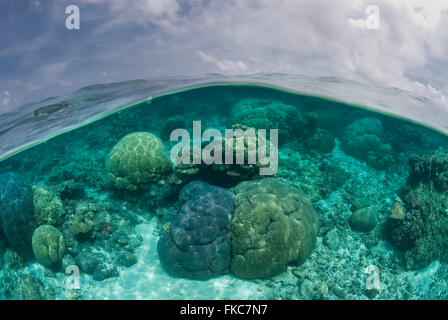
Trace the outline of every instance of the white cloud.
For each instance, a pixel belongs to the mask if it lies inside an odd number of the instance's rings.
[[[225,73],[247,73],[256,70],[263,72],[286,72],[310,74],[329,74],[358,80],[365,79],[378,81],[393,86],[412,88],[412,82],[404,75],[414,69],[423,68],[433,55],[445,58],[448,54],[447,0],[435,0],[431,3],[423,0],[342,0],[338,1],[318,0],[275,0],[232,1],[210,0],[205,2],[198,0],[136,0],[130,3],[124,0],[83,0],[98,3],[111,3],[110,13],[115,15],[103,32],[123,23],[153,24],[159,26],[165,34],[158,33],[153,43],[147,45],[148,56],[156,44],[166,55],[165,64],[177,69],[179,74],[198,71],[198,67],[191,67],[194,61],[191,55],[199,53],[200,71],[209,72],[211,67]],[[376,5],[380,10],[381,30],[370,30],[363,28],[353,28],[352,24],[362,27],[368,5]],[[180,3],[190,5],[189,14],[182,13]],[[151,63],[151,59],[143,59],[142,64]],[[158,64],[157,70],[168,68]],[[171,55],[174,60],[167,59]]]
[[[73,84],[69,81],[65,81],[60,79],[57,81],[61,86],[70,86]]]
[[[441,22],[443,18],[443,11],[448,10],[448,0],[433,0],[429,1],[425,0],[397,0],[395,1],[391,1],[391,3],[400,9],[404,9],[407,13],[413,23],[416,25],[427,29],[434,30],[439,27]]]
[[[38,0],[32,0],[31,2],[30,0],[29,6],[34,9],[40,10],[42,7],[42,3]]]
[[[32,90],[28,97],[35,97],[39,91],[41,98],[68,88],[61,83],[71,83],[73,88],[95,83],[168,75],[188,75],[215,72],[226,73],[281,72],[320,76],[330,75],[355,80],[371,80],[408,90],[443,101],[448,87],[448,0],[253,0],[132,0],[78,0],[83,17],[89,16],[89,22],[81,33],[82,39],[58,45],[56,52],[63,51],[62,57],[71,57],[71,50],[75,50],[76,61],[59,57],[50,63],[41,61],[37,55],[43,47],[52,49],[58,35],[56,31],[46,33],[21,45],[0,49],[0,58],[25,55],[24,69],[33,71],[26,77],[13,73],[9,79],[0,79],[0,85],[5,88],[16,79],[22,79],[22,87],[29,82]],[[380,7],[380,30],[372,30],[352,26],[366,17],[365,9],[369,4]],[[13,90],[14,100],[23,98]],[[53,86],[59,80],[61,85]]]
[[[113,79],[119,74],[116,72],[108,72],[102,71],[101,74],[106,80],[108,82],[112,82],[114,81]]]
[[[423,68],[436,56],[446,61],[448,54],[448,27],[447,0],[437,0],[433,2],[408,0],[392,1],[350,0],[332,1],[319,0],[311,1],[269,0],[247,1],[221,1],[211,0],[206,7],[197,7],[190,21],[178,20],[179,24],[187,23],[189,47],[196,47],[202,61],[216,65],[222,72],[239,70],[241,72],[256,70],[264,72],[288,72],[315,75],[334,75],[356,80],[370,80],[377,81],[389,86],[395,86],[411,90],[415,89],[412,81],[406,77],[406,73]],[[380,29],[353,28],[347,20],[366,17],[365,10],[371,4],[378,6],[380,10]],[[251,68],[237,68],[233,62],[240,60],[240,56],[251,61]],[[430,88],[426,87],[429,95]]]
[[[28,91],[34,91],[39,89],[41,87],[30,82],[27,82],[25,86]]]
[[[10,101],[10,92],[6,90],[3,93],[4,96],[3,101],[3,105],[5,106],[9,105]]]
[[[105,3],[109,5],[111,13],[115,15],[114,21],[111,20],[104,30],[108,30],[114,25],[132,22],[136,22],[140,24],[152,24],[157,25],[167,31],[173,32],[177,31],[176,23],[178,19],[178,12],[180,8],[179,3],[175,0],[135,0],[131,1],[125,0],[81,0],[87,3],[103,4]]]
[[[66,69],[68,65],[68,62],[55,62],[53,63],[47,64],[40,68],[41,76],[42,76],[53,81],[56,81],[60,75],[64,75],[63,74]]]
[[[219,69],[219,70],[223,72],[236,73],[240,73],[248,70],[248,67],[245,62],[244,62],[240,60],[235,61],[229,60],[220,60],[209,54],[207,54],[201,51],[198,51],[198,53],[201,58],[204,62],[215,64]]]

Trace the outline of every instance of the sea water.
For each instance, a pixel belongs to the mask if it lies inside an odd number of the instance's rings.
[[[338,101],[247,84],[243,86],[227,84],[170,92],[133,103],[126,96],[116,97],[125,108],[81,121],[60,116],[72,105],[60,103],[47,104],[2,128],[3,138],[16,127],[29,128],[13,143],[4,141],[0,173],[17,172],[29,185],[37,225],[52,225],[62,236],[66,248],[51,266],[45,266],[36,256],[33,240],[24,236],[25,245],[33,249],[28,255],[13,248],[5,232],[0,232],[0,298],[9,299],[446,299],[448,239],[447,211],[448,165],[448,138],[442,133],[407,120]],[[157,244],[167,232],[166,215],[178,213],[181,190],[193,180],[234,192],[241,182],[273,178],[295,188],[310,202],[319,222],[312,252],[300,263],[289,261],[281,271],[269,277],[242,278],[235,275],[230,266],[225,271],[201,279],[173,274],[161,262]],[[203,130],[213,129],[221,133],[236,126],[278,131],[278,168],[274,175],[263,176],[243,163],[204,165],[179,169],[174,163],[171,171],[163,176],[128,188],[118,188],[111,184],[108,163],[112,150],[123,137],[138,132],[150,133],[161,140],[167,158],[177,142],[170,137],[173,130],[182,129],[193,134],[194,121],[200,121]],[[15,200],[4,196],[3,208]],[[32,128],[34,122],[44,123],[41,127]],[[11,216],[19,215],[12,209],[7,209]],[[75,232],[76,223],[84,230]],[[0,226],[5,230],[9,221]],[[232,241],[232,229],[228,238]]]

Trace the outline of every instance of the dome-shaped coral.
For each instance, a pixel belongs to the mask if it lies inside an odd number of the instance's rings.
[[[215,137],[212,143],[221,144],[221,152],[220,161],[215,162],[216,152],[202,152],[202,163],[198,164],[180,164],[175,167],[173,176],[183,182],[195,180],[200,180],[224,187],[233,186],[242,181],[251,179],[260,174],[261,168],[269,167],[274,159],[269,159],[271,148],[275,147],[266,137],[258,134],[255,128],[250,128],[240,124],[233,124],[232,129],[242,134],[241,138],[234,137],[231,144],[227,145],[228,137]],[[226,163],[227,150],[232,150],[233,158],[232,164]],[[266,152],[267,161],[260,161],[260,157],[256,157],[262,151]],[[204,150],[209,147],[211,143],[206,142],[201,146]],[[263,141],[265,145],[262,150],[258,140]],[[239,155],[242,161],[238,162]]]
[[[11,248],[24,255],[31,254],[31,240],[33,232],[36,226],[36,222],[34,217],[33,198],[33,193],[29,185],[20,174],[12,172],[7,172],[0,175],[0,225],[7,240]]]
[[[233,108],[231,114],[231,119],[232,123],[237,123],[258,129],[279,129],[279,140],[283,142],[283,138],[289,138],[310,133],[313,129],[307,118],[297,109],[290,105],[285,104],[280,101],[276,101],[261,99],[249,99],[240,100]]]
[[[198,181],[193,181],[183,188],[180,194],[177,207],[171,209],[164,218],[164,229],[167,233],[158,242],[158,254],[165,269],[172,274],[177,276],[198,279],[206,279],[218,274],[227,272],[231,260],[229,235],[233,208],[233,192]]]
[[[64,205],[59,196],[48,188],[44,186],[39,186],[34,188],[34,194],[33,198],[35,215],[38,225],[43,224],[57,225],[61,223],[65,214],[65,210]]]
[[[66,246],[64,238],[62,234],[59,230],[54,227],[50,225],[42,225],[35,230],[32,239],[32,246],[34,254],[38,262],[46,267],[50,267],[59,264],[66,252]]]
[[[235,210],[232,221],[231,233],[232,241],[232,254],[231,271],[236,275],[243,278],[264,278],[274,276],[284,271],[288,263],[303,263],[314,247],[317,236],[318,226],[318,220],[312,205],[299,190],[274,178],[267,178],[262,180],[242,182],[235,187]]]
[[[378,208],[374,206],[368,206],[370,207],[363,208],[356,211],[351,215],[350,220],[350,226],[353,230],[363,232],[368,232],[372,230],[376,227],[377,223],[377,212]]]
[[[146,187],[150,184],[166,177],[170,172],[172,167],[171,162],[168,156],[165,152],[163,143],[159,138],[152,134],[147,132],[136,132],[126,136],[119,141],[108,155],[106,166],[107,179],[109,184],[116,189],[126,191],[134,191]]]
[[[372,167],[380,170],[385,169],[393,163],[392,149],[391,145],[384,142],[383,139],[383,127],[380,120],[373,118],[366,117],[358,120],[349,125],[345,130],[344,135],[341,141],[341,146],[344,151],[353,156],[364,161]]]

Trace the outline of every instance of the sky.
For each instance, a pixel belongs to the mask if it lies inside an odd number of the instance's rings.
[[[26,103],[35,102],[48,97],[70,93],[86,85],[137,79],[146,79],[169,76],[199,75],[209,73],[236,74],[251,74],[261,72],[277,72],[315,76],[334,76],[357,81],[375,81],[387,86],[401,88],[429,98],[448,107],[448,13],[448,0],[230,0],[0,0],[0,113],[6,112]],[[70,5],[77,5],[80,11],[80,30],[66,29],[66,8]],[[378,9],[376,17],[371,10],[372,6]]]

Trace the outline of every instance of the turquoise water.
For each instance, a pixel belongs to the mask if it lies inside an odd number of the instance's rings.
[[[0,162],[0,230],[0,298],[5,299],[446,299],[448,243],[448,137],[433,130],[395,117],[340,102],[261,87],[222,85],[194,89],[153,98],[19,152]],[[260,164],[173,165],[170,152],[177,142],[169,140],[172,129],[187,129],[193,144],[193,121],[201,121],[202,131],[213,128],[223,133],[237,124],[246,129],[278,129],[278,169],[274,176],[260,176]],[[39,119],[56,120],[64,105],[33,114]]]

